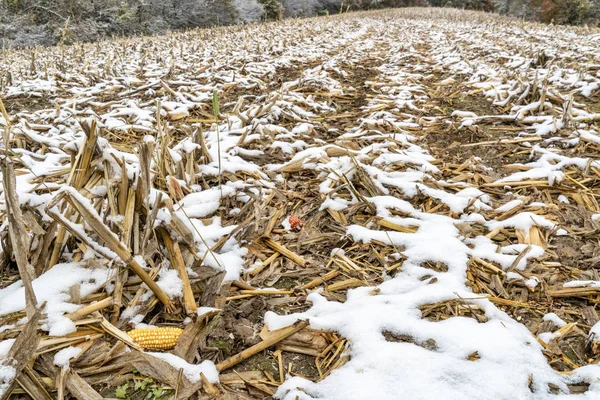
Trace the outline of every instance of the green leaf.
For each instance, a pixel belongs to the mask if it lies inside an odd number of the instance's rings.
[[[151,384],[154,386],[153,383],[154,381],[150,378],[146,378],[144,379],[135,381],[134,388],[136,391],[140,389],[145,390],[146,390],[148,385]]]
[[[213,113],[216,119],[218,120],[218,117],[220,113],[219,108],[219,103],[218,92],[215,90],[213,90],[212,104],[213,108]]]
[[[163,391],[164,392],[162,388],[157,388],[153,390],[152,393],[155,398],[159,398],[163,395]]]
[[[125,383],[125,384],[121,386],[116,388],[115,392],[115,396],[120,399],[125,399],[126,397],[127,390],[129,387],[129,383]]]

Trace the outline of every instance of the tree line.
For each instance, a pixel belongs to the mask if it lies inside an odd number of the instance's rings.
[[[450,7],[480,10],[511,15],[530,20],[559,24],[585,24],[597,26],[600,20],[600,0],[0,0],[0,36],[10,39],[23,34],[25,45],[28,39],[35,41],[55,42],[59,40],[92,40],[109,35],[148,34],[162,32],[168,29],[180,29],[253,22],[293,17],[330,14],[356,10],[416,6]]]

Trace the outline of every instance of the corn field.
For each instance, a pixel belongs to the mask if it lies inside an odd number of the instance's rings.
[[[484,13],[444,9],[404,8],[170,33],[162,36],[116,39],[92,43],[2,51],[0,58],[0,167],[0,399],[355,399],[594,399],[600,397],[600,272],[600,30],[533,24]]]

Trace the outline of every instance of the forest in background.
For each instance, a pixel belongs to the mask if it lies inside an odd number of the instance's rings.
[[[511,15],[528,20],[559,24],[598,26],[600,19],[600,0],[0,0],[0,35],[4,47],[22,47],[32,45],[50,45],[60,43],[68,44],[77,41],[91,41],[106,37],[137,34],[153,34],[165,32],[169,29],[179,29],[248,23],[292,17],[301,17],[380,8],[419,6],[450,7],[480,10]]]

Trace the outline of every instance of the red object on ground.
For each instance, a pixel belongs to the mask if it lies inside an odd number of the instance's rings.
[[[290,226],[295,230],[299,230],[302,228],[303,224],[303,223],[298,217],[294,216],[290,216],[289,219]]]

